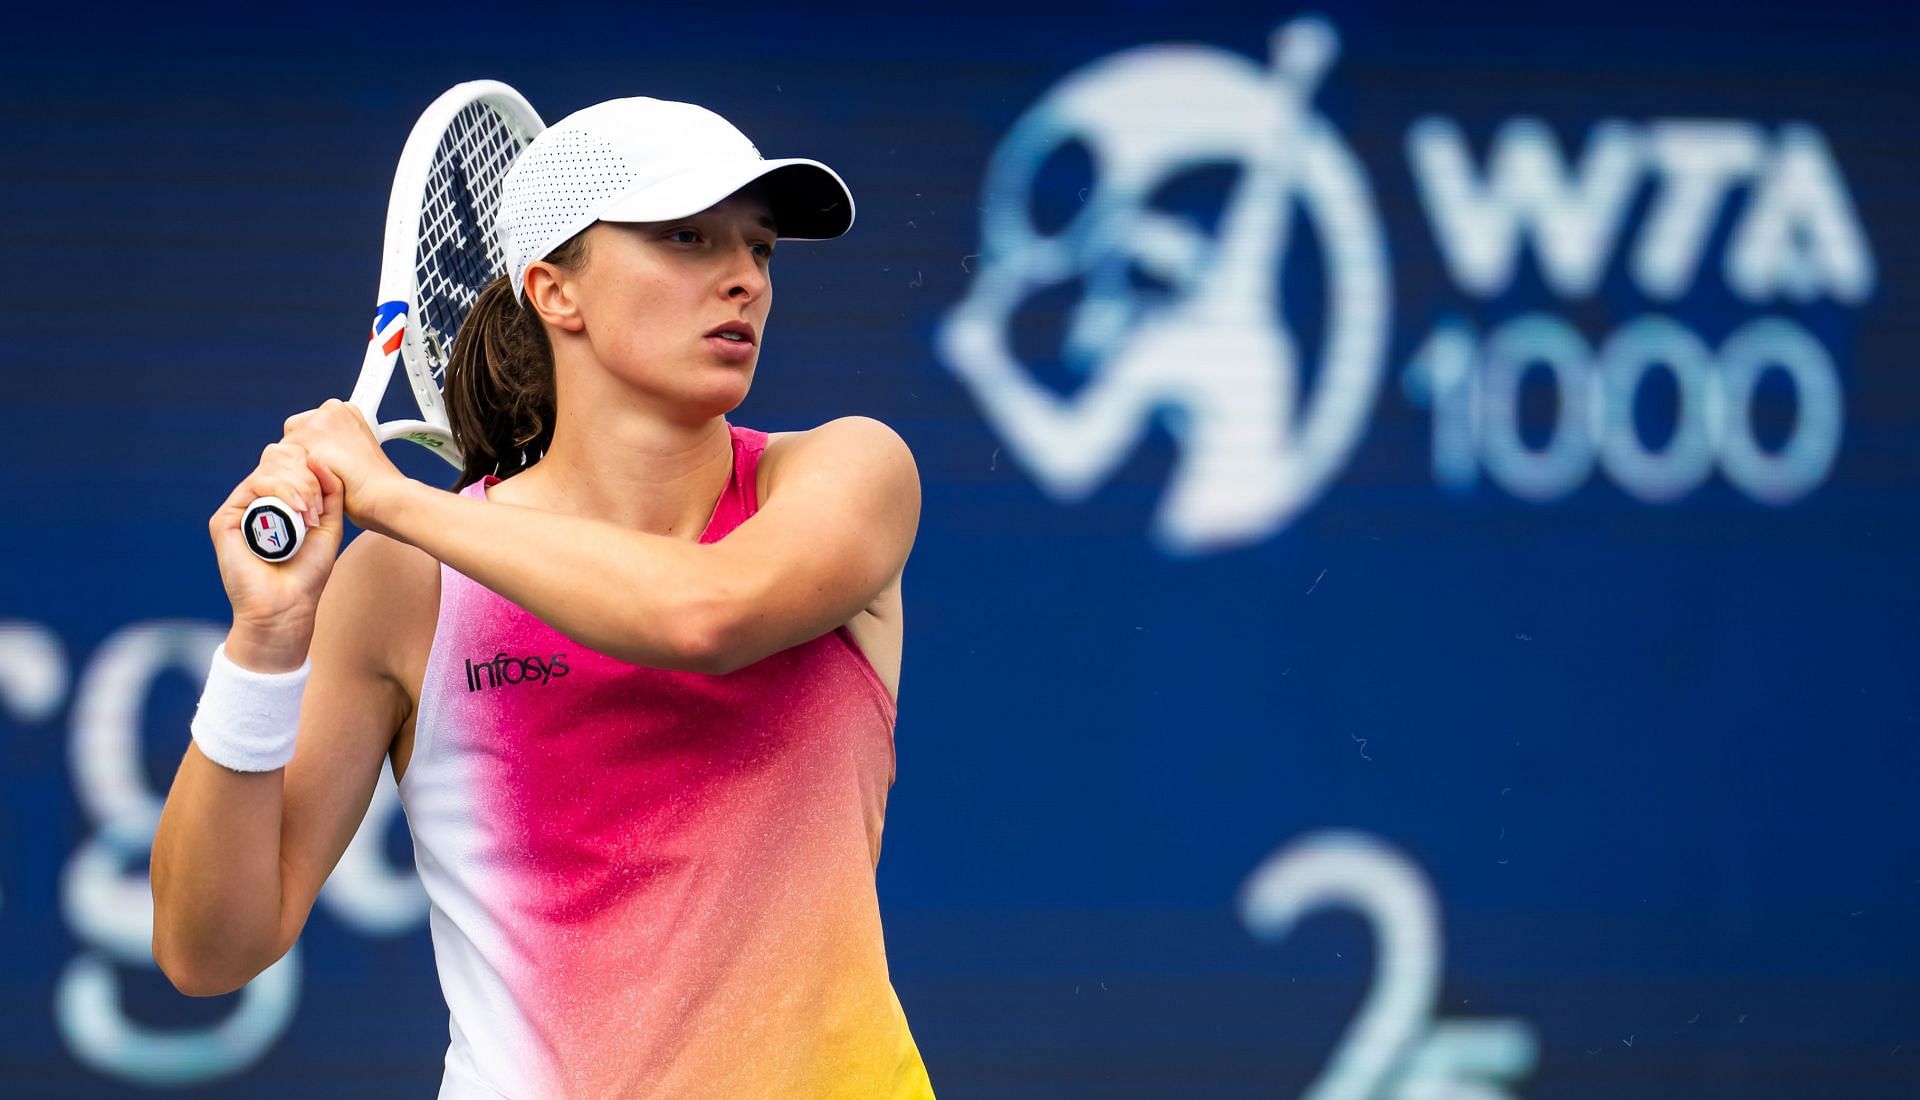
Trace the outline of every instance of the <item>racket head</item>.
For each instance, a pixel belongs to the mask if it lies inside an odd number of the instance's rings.
[[[516,157],[545,126],[535,109],[514,88],[494,80],[479,80],[459,84],[439,96],[419,117],[403,149],[390,198],[379,302],[404,302],[407,314],[399,352],[421,414],[421,421],[389,424],[382,438],[413,438],[459,467],[463,459],[452,438],[441,392],[455,336],[482,289],[505,269],[496,231],[502,180]]]

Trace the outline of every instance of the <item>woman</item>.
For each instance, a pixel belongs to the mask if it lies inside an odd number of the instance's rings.
[[[775,237],[832,238],[851,225],[852,201],[836,174],[812,161],[765,161],[725,119],[689,105],[634,98],[591,106],[540,134],[506,178],[499,231],[509,273],[483,293],[459,338],[445,391],[467,467],[454,494],[409,481],[385,458],[359,414],[338,400],[294,418],[209,524],[235,619],[213,669],[154,844],[155,958],[182,992],[211,995],[236,989],[287,951],[366,809],[384,756],[401,783],[452,1027],[441,1096],[931,1096],[928,1078],[887,975],[874,883],[888,785],[901,644],[900,577],[917,525],[920,490],[911,454],[892,430],[860,417],[769,437],[724,419],[747,396],[768,316]],[[248,501],[274,494],[308,512],[312,544],[285,565],[266,566],[245,551],[238,525]],[[367,531],[334,559],[346,517]]]

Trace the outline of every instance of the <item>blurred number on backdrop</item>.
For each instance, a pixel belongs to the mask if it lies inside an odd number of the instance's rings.
[[[1305,836],[1265,860],[1243,884],[1238,908],[1243,925],[1259,940],[1279,941],[1315,911],[1346,909],[1364,918],[1373,934],[1374,983],[1319,1076],[1302,1095],[1304,1100],[1496,1100],[1513,1095],[1502,1086],[1526,1076],[1536,1061],[1536,1043],[1530,1026],[1512,1019],[1436,1019],[1442,974],[1440,909],[1433,889],[1415,864],[1381,840],[1360,832],[1330,829]]]

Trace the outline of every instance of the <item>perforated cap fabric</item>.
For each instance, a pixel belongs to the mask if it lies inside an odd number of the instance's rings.
[[[716,113],[692,104],[637,97],[607,101],[575,112],[540,133],[520,155],[504,179],[497,229],[501,250],[517,296],[523,294],[526,268],[596,221],[645,222],[690,216],[710,207],[752,182],[761,180],[780,238],[824,240],[845,233],[853,221],[853,199],[840,177],[822,163],[805,159],[765,160],[744,134]]]

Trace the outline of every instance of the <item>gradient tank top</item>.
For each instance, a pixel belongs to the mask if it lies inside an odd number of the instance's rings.
[[[451,1028],[441,1098],[494,1097],[932,1097],[931,1085],[888,976],[875,883],[887,792],[893,779],[894,702],[844,627],[723,676],[628,665],[573,642],[523,609],[442,565],[439,615],[420,698],[414,749],[400,788],[430,909],[430,929]],[[730,425],[735,466],[700,542],[722,539],[756,511],[755,472],[767,435]],[[462,491],[482,500],[495,477]]]

